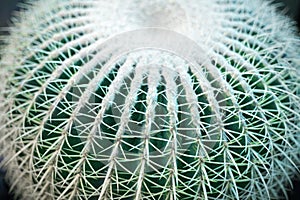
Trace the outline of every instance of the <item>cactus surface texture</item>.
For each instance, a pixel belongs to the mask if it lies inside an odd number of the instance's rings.
[[[27,1],[12,20],[14,26],[9,29],[10,35],[5,38],[1,54],[0,138],[2,165],[7,170],[6,177],[16,198],[41,200],[46,199],[136,199],[170,200],[223,199],[278,199],[287,197],[286,191],[292,186],[291,180],[298,174],[300,145],[300,47],[296,29],[290,19],[278,13],[269,1],[255,0],[140,0],[58,0],[36,1]]]

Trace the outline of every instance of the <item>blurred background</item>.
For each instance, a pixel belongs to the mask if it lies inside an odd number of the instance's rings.
[[[6,27],[10,24],[9,20],[12,13],[14,11],[18,10],[17,4],[23,1],[21,0],[0,0],[0,28],[2,27]],[[300,31],[300,0],[275,0],[274,3],[281,3],[281,6],[278,8],[296,21]],[[0,169],[0,200],[11,200],[12,198],[8,193],[8,186],[5,181],[4,182],[3,176],[5,172],[4,171]],[[294,186],[293,190],[288,192],[289,194],[289,200],[300,200],[300,179],[295,178],[293,182]],[[9,34],[4,32],[0,32],[0,36],[2,34]],[[0,43],[1,45],[1,40]]]

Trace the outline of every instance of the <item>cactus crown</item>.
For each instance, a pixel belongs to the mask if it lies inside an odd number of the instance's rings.
[[[82,2],[78,0],[68,1],[49,0],[29,3],[25,6],[28,11],[21,13],[7,40],[7,47],[1,55],[1,100],[1,144],[8,176],[16,195],[24,198],[47,199],[233,199],[278,199],[281,191],[285,195],[286,185],[294,174],[299,163],[299,126],[300,116],[299,41],[289,20],[278,14],[268,2],[235,0],[193,1],[187,3],[180,0],[169,2],[158,0],[151,3],[113,0],[109,2],[92,0]],[[194,44],[196,55],[189,52]]]

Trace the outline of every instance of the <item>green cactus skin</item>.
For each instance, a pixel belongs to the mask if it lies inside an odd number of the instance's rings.
[[[6,159],[1,163],[7,171],[7,178],[17,199],[168,199],[172,200],[207,199],[279,199],[287,196],[286,191],[291,185],[291,178],[298,174],[300,145],[300,63],[299,39],[291,21],[277,13],[268,1],[254,0],[178,0],[170,1],[156,0],[152,2],[129,0],[98,0],[49,0],[45,1],[30,1],[24,5],[26,12],[21,12],[13,19],[14,27],[10,29],[10,36],[4,39],[6,46],[1,54],[0,91],[1,155]],[[159,49],[139,49],[125,53],[113,60],[100,48],[102,43],[117,34],[142,28],[155,26],[179,33],[193,40],[203,50],[198,68],[178,55]]]

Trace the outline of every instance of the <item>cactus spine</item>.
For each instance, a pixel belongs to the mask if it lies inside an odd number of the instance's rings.
[[[1,132],[1,153],[5,159],[2,163],[7,170],[7,178],[16,196],[22,199],[265,199],[276,199],[286,195],[286,190],[299,165],[300,137],[300,119],[299,38],[289,20],[277,13],[268,2],[259,0],[248,1],[240,0],[185,1],[181,0],[169,1],[156,0],[152,2],[130,0],[126,1],[116,0],[106,1],[86,0],[50,0],[46,1],[29,1],[25,6],[27,12],[20,12],[14,23],[10,36],[5,39],[6,45],[1,54],[1,108],[0,112]]]

